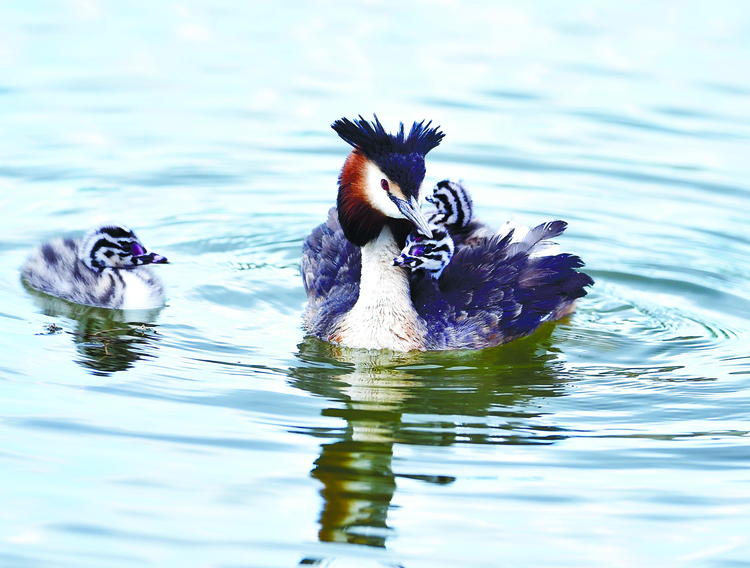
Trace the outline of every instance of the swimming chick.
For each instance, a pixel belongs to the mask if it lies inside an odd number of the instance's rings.
[[[429,122],[415,122],[407,135],[402,124],[395,134],[387,133],[376,116],[372,124],[361,117],[357,120],[340,119],[331,126],[338,135],[353,147],[339,175],[337,207],[330,210],[327,222],[314,229],[303,245],[301,269],[308,300],[304,323],[309,333],[321,339],[351,347],[400,351],[481,348],[497,345],[530,334],[545,321],[557,319],[573,311],[575,299],[586,295],[585,287],[593,284],[593,279],[578,270],[583,264],[579,257],[569,254],[543,255],[535,254],[548,240],[562,233],[567,224],[557,220],[531,229],[521,240],[514,238],[515,229],[498,235],[480,226],[481,235],[468,234],[471,243],[460,246],[457,240],[453,256],[438,278],[418,278],[394,262],[413,227],[430,240],[433,236],[431,226],[419,207],[420,192],[425,173],[425,155],[442,141],[444,134]]]
[[[165,301],[163,284],[147,265],[168,263],[167,258],[147,250],[132,231],[123,226],[108,224],[91,230],[80,240],[58,238],[41,245],[28,257],[21,270],[23,280],[32,288],[75,303],[104,308],[125,309],[147,309],[161,306]]]

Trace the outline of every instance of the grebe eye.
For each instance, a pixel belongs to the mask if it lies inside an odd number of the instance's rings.
[[[129,243],[125,242],[127,243],[122,243],[120,248],[126,253],[130,253],[132,249],[132,247],[131,243]]]
[[[385,179],[381,179],[381,188],[386,191],[389,191],[389,184],[387,180]]]

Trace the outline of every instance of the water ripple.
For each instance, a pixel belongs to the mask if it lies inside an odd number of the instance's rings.
[[[81,435],[95,435],[118,438],[132,438],[142,440],[222,448],[228,448],[252,451],[284,451],[284,445],[281,441],[266,442],[253,437],[248,439],[189,436],[174,434],[159,434],[152,432],[142,432],[97,426],[69,419],[15,418],[6,418],[4,422],[23,428],[40,429],[61,432],[69,432]]]
[[[584,317],[606,335],[613,337],[621,337],[660,346],[665,350],[683,351],[687,349],[712,349],[718,345],[727,342],[747,339],[747,333],[742,328],[735,329],[719,318],[709,319],[710,315],[694,313],[690,309],[666,305],[647,293],[638,293],[633,290],[610,284],[602,284],[597,292],[597,299],[589,301]]]
[[[0,357],[3,506],[0,564],[87,566],[114,565],[337,565],[336,554],[361,567],[369,560],[392,566],[601,565],[614,557],[626,566],[746,563],[750,392],[750,241],[747,230],[750,202],[747,9],[743,2],[693,3],[494,2],[380,3],[258,3],[220,0],[172,3],[80,1],[64,3],[0,2],[0,63],[0,156],[0,205],[7,237],[0,245]],[[530,337],[480,352],[374,353],[331,346],[305,336],[301,324],[305,296],[298,270],[302,242],[335,202],[336,179],[349,148],[329,127],[333,119],[377,112],[387,127],[427,117],[442,125],[448,137],[427,158],[428,175],[462,176],[474,193],[478,217],[497,226],[509,217],[528,224],[553,216],[572,221],[559,245],[582,257],[597,282],[570,317],[545,325]],[[41,301],[22,287],[17,270],[33,243],[52,234],[79,235],[95,219],[121,217],[173,262],[160,273],[171,298],[162,310],[134,318]]]
[[[596,122],[655,132],[672,135],[680,137],[694,137],[702,139],[731,140],[747,139],[746,135],[735,134],[724,131],[717,131],[686,129],[671,127],[651,121],[624,116],[590,111],[575,111],[570,114],[591,120]]]

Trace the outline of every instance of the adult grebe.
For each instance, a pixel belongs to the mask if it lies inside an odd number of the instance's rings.
[[[147,309],[161,306],[164,302],[164,286],[147,265],[168,263],[167,258],[147,250],[132,231],[122,226],[108,224],[91,230],[80,240],[58,238],[41,245],[28,257],[21,270],[23,280],[32,288],[75,303],[104,308],[127,309]]]
[[[432,239],[431,226],[419,207],[420,190],[425,174],[424,156],[439,144],[445,135],[430,123],[415,122],[407,136],[402,123],[397,134],[388,134],[376,117],[371,124],[361,117],[357,120],[340,119],[331,126],[353,148],[340,173],[337,206],[329,211],[328,221],[315,229],[304,243],[301,269],[308,300],[304,321],[307,331],[321,339],[350,347],[399,350],[476,349],[497,345],[530,334],[544,321],[557,319],[572,312],[575,300],[587,294],[584,287],[593,284],[591,277],[576,270],[584,265],[579,257],[569,254],[541,254],[549,251],[549,239],[561,234],[567,225],[560,220],[538,226],[521,237],[515,227],[496,235],[477,221],[469,231],[455,232],[455,252],[437,280],[394,264],[413,226],[426,237]],[[450,234],[451,223],[445,225]]]

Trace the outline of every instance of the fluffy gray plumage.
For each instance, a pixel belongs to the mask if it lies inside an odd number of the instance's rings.
[[[164,285],[147,265],[167,263],[167,258],[148,251],[129,229],[116,225],[105,225],[92,230],[82,239],[78,240],[57,238],[41,245],[28,257],[21,269],[22,278],[27,285],[37,290],[75,303],[104,308],[127,309],[145,309],[157,307],[164,303]]]

